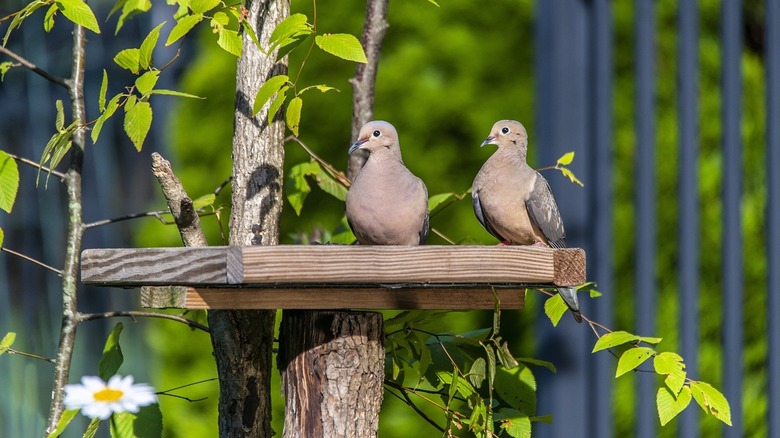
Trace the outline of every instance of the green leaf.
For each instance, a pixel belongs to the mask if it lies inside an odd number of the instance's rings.
[[[64,411],[61,416],[55,428],[52,432],[47,435],[47,438],[56,438],[60,436],[64,431],[70,423],[80,411],[79,409],[70,409]]]
[[[167,40],[166,41],[165,46],[169,46],[187,34],[193,28],[204,19],[203,14],[196,14],[192,15],[188,15],[180,19],[171,31]]]
[[[148,11],[151,7],[151,0],[126,0],[122,2],[122,14],[120,15],[115,33],[118,33],[123,26],[125,22],[140,13]]]
[[[565,166],[571,164],[573,160],[575,154],[573,151],[571,152],[566,153],[558,159],[556,165],[561,166]]]
[[[62,100],[57,99],[55,103],[56,111],[55,126],[58,131],[64,131],[64,118],[65,120],[64,108]]]
[[[502,409],[494,413],[494,420],[500,421],[500,427],[508,436],[515,438],[531,438],[532,428],[529,416],[515,409]]]
[[[732,425],[730,410],[730,406],[723,394],[713,387],[705,382],[691,381],[690,388],[693,397],[706,413],[708,413],[731,427]]]
[[[19,175],[18,165],[14,159],[9,156],[6,152],[0,150],[0,208],[10,214],[15,202],[18,191],[20,178]]]
[[[199,14],[203,14],[217,6],[220,2],[220,0],[190,0],[190,9],[194,12]]]
[[[267,119],[269,122],[274,119],[277,113],[286,100],[286,94],[290,87],[288,85],[284,85],[279,91],[276,98],[272,104],[270,105],[268,114]]]
[[[545,301],[544,306],[545,313],[550,320],[553,326],[556,327],[562,317],[568,309],[560,294],[556,294],[549,298]]]
[[[285,116],[287,126],[294,135],[298,136],[299,132],[300,123],[302,106],[303,102],[301,98],[297,96],[291,100],[287,107],[286,114],[286,118]]]
[[[172,90],[162,89],[153,89],[150,94],[155,95],[167,95],[181,97],[199,99],[206,99],[206,97],[199,96],[188,93]]]
[[[114,62],[121,67],[130,71],[136,75],[140,70],[140,49],[134,48],[129,48],[121,51],[113,58]]]
[[[649,337],[639,336],[638,339],[639,341],[650,344],[656,344],[660,343],[663,339],[664,338],[654,337]]]
[[[624,374],[635,369],[656,353],[654,349],[645,347],[634,347],[624,352],[619,359],[615,377],[619,377]]]
[[[110,332],[103,349],[103,353],[99,363],[99,377],[106,381],[111,377],[116,374],[124,359],[119,342],[120,335],[124,327],[122,323],[117,323],[111,332]]]
[[[330,242],[335,243],[349,245],[355,242],[356,239],[349,226],[346,216],[343,216],[341,220],[331,236]]]
[[[496,392],[507,405],[527,415],[533,415],[536,410],[536,381],[531,370],[527,367],[522,365],[509,370],[502,368],[498,368],[495,378],[495,388]]]
[[[658,413],[661,425],[664,426],[681,412],[690,404],[691,398],[691,390],[685,386],[677,397],[666,387],[660,387],[658,390],[656,400]]]
[[[50,4],[48,0],[36,0],[31,2],[24,7],[15,15],[10,24],[3,39],[2,46],[6,46],[8,40],[11,34],[14,29],[19,27],[25,19],[31,15],[38,9],[43,6],[46,6]]]
[[[654,370],[660,375],[666,375],[665,383],[674,395],[679,394],[679,393],[684,385],[687,375],[682,357],[675,353],[671,352],[664,352],[657,355],[654,360]]]
[[[218,39],[217,44],[223,49],[237,57],[241,57],[243,41],[237,31],[223,28],[220,28],[218,32]]]
[[[1,355],[8,351],[14,342],[16,337],[16,333],[14,332],[8,332],[3,338],[0,342],[0,355]]]
[[[550,362],[542,360],[531,358],[526,358],[522,357],[517,359],[519,361],[523,363],[530,364],[543,367],[547,369],[553,373],[557,373],[557,370],[554,364]]]
[[[348,189],[340,181],[333,177],[331,173],[318,165],[317,172],[314,176],[317,184],[323,191],[331,195],[341,201],[345,201]]]
[[[91,133],[91,137],[93,144],[96,143],[105,121],[113,115],[118,107],[118,101],[124,95],[120,93],[114,96],[108,103],[105,109],[96,121]]]
[[[468,373],[468,378],[472,385],[476,388],[480,388],[486,377],[486,360],[481,357],[475,360],[472,364],[470,369]]]
[[[311,189],[305,177],[315,172],[312,168],[320,166],[315,162],[305,162],[295,165],[290,169],[285,185],[285,189],[288,201],[295,211],[296,215],[300,216],[300,212],[307,196],[311,191]]]
[[[193,207],[196,209],[201,209],[213,205],[216,199],[216,195],[214,193],[211,193],[201,196],[193,201]]]
[[[584,187],[584,184],[575,176],[571,170],[565,167],[560,167],[562,168],[559,168],[563,175],[570,179],[571,183],[575,183],[583,187]]]
[[[253,105],[253,116],[256,116],[269,99],[275,94],[279,92],[289,81],[289,77],[285,75],[278,75],[270,78],[260,87],[255,97]]]
[[[137,78],[135,82],[136,88],[142,96],[146,96],[152,91],[158,80],[160,71],[156,70],[148,71],[142,75]]]
[[[88,29],[99,35],[100,31],[96,17],[89,6],[82,0],[57,0],[56,3],[60,11],[62,11],[63,15],[71,21]]]
[[[641,337],[624,331],[616,331],[614,332],[608,333],[600,337],[596,343],[592,351],[594,353],[598,351],[611,348],[620,345],[637,341]]]
[[[99,93],[98,102],[101,113],[105,111],[106,103],[106,96],[108,84],[108,77],[107,73],[105,69],[103,69],[103,76]]]
[[[214,14],[212,19],[211,22],[211,26],[214,27],[223,27],[228,25],[230,20],[228,15],[225,13],[220,11]]]
[[[1,83],[4,79],[5,74],[13,67],[14,67],[14,62],[8,61],[0,63],[0,81]]]
[[[58,9],[57,3],[53,3],[47,11],[45,15],[43,24],[45,32],[50,32],[53,27],[55,22],[54,18]]]
[[[4,240],[4,233],[1,227],[0,230],[0,247],[2,247]]]
[[[98,418],[94,418],[90,423],[88,427],[83,436],[83,438],[94,438],[99,427],[102,421]]]
[[[334,90],[338,92],[341,91],[336,88],[328,86],[323,84],[318,84],[320,85],[314,85],[303,88],[298,94],[298,96],[302,95],[305,92],[312,90],[317,90],[323,93],[325,93],[329,91]]]
[[[158,404],[153,404],[141,408],[138,413],[123,412],[115,415],[112,422],[111,433],[111,438],[158,438],[162,436],[163,425],[161,412]]]
[[[355,36],[348,34],[325,34],[315,36],[315,42],[322,50],[340,58],[351,61],[362,63],[367,63],[366,55],[360,42]]]
[[[269,39],[269,53],[277,47],[284,47],[300,41],[312,33],[312,27],[307,21],[306,15],[298,13],[289,16],[276,26]]]
[[[429,2],[430,3],[438,7],[440,7],[440,6],[436,0],[428,0]]]
[[[145,38],[140,47],[139,60],[141,69],[148,69],[152,64],[152,54],[159,38],[161,29],[167,22],[163,21],[150,32]]]
[[[468,192],[461,194],[452,192],[448,193],[437,194],[430,196],[428,202],[429,216],[433,216],[437,214],[445,208],[457,201],[461,200],[465,197]]]
[[[260,42],[257,37],[255,32],[248,20],[239,20],[242,28],[256,46],[261,53],[267,53],[263,49]],[[231,10],[236,11],[236,8]]]
[[[139,101],[126,113],[124,121],[124,129],[136,148],[140,153],[145,139],[150,129],[153,117],[152,109],[149,103],[144,101]]]
[[[499,343],[498,347],[496,349],[497,356],[500,362],[504,368],[511,369],[515,368],[519,365],[517,361],[509,350],[509,346],[508,342],[504,341]]]

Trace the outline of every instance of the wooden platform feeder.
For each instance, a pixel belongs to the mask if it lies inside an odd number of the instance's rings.
[[[524,289],[528,287],[576,286],[585,282],[585,252],[581,249],[557,249],[521,246],[433,246],[405,247],[397,246],[282,245],[276,246],[119,249],[89,249],[82,252],[82,282],[88,285],[134,288],[141,287],[141,306],[153,308],[229,309],[494,309],[494,289],[504,309],[521,309],[524,304]]]

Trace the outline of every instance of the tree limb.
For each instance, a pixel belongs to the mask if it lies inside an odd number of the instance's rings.
[[[208,246],[205,235],[200,225],[199,217],[193,205],[192,201],[188,196],[180,181],[175,175],[171,169],[170,162],[164,159],[160,154],[156,152],[152,154],[152,170],[160,185],[181,235],[184,245],[189,247]]]
[[[47,269],[55,273],[59,276],[63,275],[62,271],[33,258],[20,253],[9,249],[5,247],[0,247],[0,250],[21,258],[42,267]]]
[[[53,169],[51,169],[36,162],[27,158],[21,157],[9,152],[6,152],[7,155],[15,160],[27,165],[41,170],[57,177],[63,182],[67,176],[63,173]]]
[[[0,53],[4,54],[15,60],[24,67],[44,78],[47,80],[64,88],[69,90],[69,87],[65,79],[53,75],[40,68],[25,58],[21,56],[1,45],[0,46]]]

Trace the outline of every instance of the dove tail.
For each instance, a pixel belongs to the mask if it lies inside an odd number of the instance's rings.
[[[579,311],[579,304],[576,289],[571,287],[561,287],[563,288],[558,288],[558,292],[561,296],[566,304],[570,309],[576,321],[579,323],[582,321],[582,317]]]

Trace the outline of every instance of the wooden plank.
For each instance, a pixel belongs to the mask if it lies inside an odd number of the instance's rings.
[[[227,265],[226,257],[229,251],[226,247],[193,247],[189,248],[152,248],[130,249],[89,249],[82,252],[82,283],[87,284],[126,287],[137,287],[143,285],[177,285],[181,284],[220,285],[228,284]]]
[[[578,285],[585,282],[585,255],[582,249],[554,249],[543,247],[519,246],[347,246],[326,245],[290,246],[256,246],[243,248],[244,274],[242,284],[293,283],[330,284],[403,284],[408,283],[431,284],[441,283],[482,284],[512,283],[535,284],[552,284],[562,286]]]
[[[191,309],[367,309],[379,310],[386,309],[455,310],[494,309],[494,298],[491,289],[433,288],[388,289],[384,288],[347,288],[343,289],[327,288],[264,289],[250,288],[194,288],[178,286],[171,288],[143,287],[142,292],[142,307],[162,308],[173,307]],[[522,309],[524,305],[524,289],[495,288],[503,309]]]

